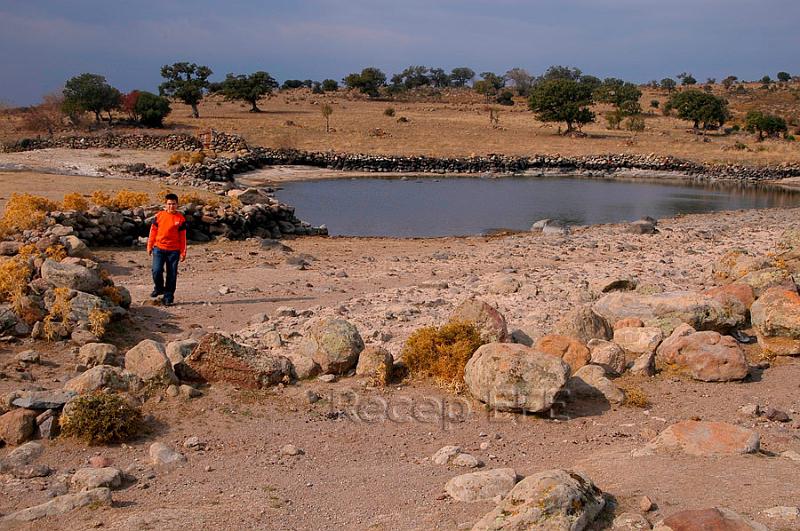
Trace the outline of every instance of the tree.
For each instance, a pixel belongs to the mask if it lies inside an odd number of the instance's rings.
[[[679,118],[693,122],[693,128],[698,129],[701,123],[704,130],[713,127],[721,127],[729,117],[729,112],[727,108],[727,100],[696,89],[691,89],[671,95],[664,110],[676,109]]]
[[[555,79],[565,79],[577,81],[581,79],[582,75],[582,71],[578,68],[559,65],[554,65],[549,67],[541,77],[540,79],[543,81]]]
[[[436,88],[444,88],[449,86],[451,82],[451,76],[446,73],[443,69],[439,68],[430,68],[428,76],[432,85]]]
[[[109,112],[109,121],[111,120],[110,111],[119,107],[121,100],[121,92],[107,83],[104,76],[89,73],[85,73],[67,80],[63,93],[64,99],[63,106],[65,114],[72,114],[86,112],[94,112],[96,122],[100,122],[100,113],[104,111]]]
[[[745,125],[746,129],[750,132],[758,132],[758,141],[762,141],[766,136],[774,136],[780,133],[786,133],[788,130],[786,120],[780,117],[759,111],[751,111],[746,114]]]
[[[137,121],[139,120],[139,116],[136,112],[136,103],[138,100],[140,93],[138,90],[134,90],[129,93],[122,96],[120,106],[121,110],[127,114],[130,120]]]
[[[767,85],[771,84],[772,81],[769,75],[766,75],[762,77],[760,81],[762,84],[763,85]]]
[[[64,123],[64,98],[62,93],[56,92],[49,94],[45,94],[42,99],[42,103],[36,106],[28,107],[23,116],[23,127],[28,130],[37,131],[45,131],[52,137],[56,130],[61,128]]]
[[[162,127],[164,119],[171,111],[168,99],[164,97],[145,91],[138,91],[138,96],[134,108],[134,113],[139,117],[138,120],[144,125],[150,127]]]
[[[674,91],[677,85],[675,81],[671,78],[665,78],[661,80],[660,84],[661,88],[665,89],[669,92],[670,92]]]
[[[378,89],[386,84],[386,76],[380,69],[373,67],[369,67],[362,70],[361,73],[352,73],[345,77],[343,81],[346,86],[351,89],[357,89],[362,93],[367,94],[371,97],[377,97],[379,94]]]
[[[326,122],[326,133],[329,132],[329,121],[330,117],[333,113],[333,108],[328,104],[323,104],[321,108],[320,108],[322,116],[323,116]]]
[[[285,80],[281,87],[282,90],[296,89],[303,86],[303,81],[298,79],[292,79],[288,80]]]
[[[258,71],[248,75],[236,75],[229,73],[219,87],[217,92],[224,96],[227,101],[243,101],[251,104],[251,108],[249,112],[261,112],[257,105],[258,100],[263,97],[272,93],[273,90],[277,89],[278,84],[273,77],[264,71]]]
[[[721,83],[725,89],[729,91],[737,80],[738,80],[738,77],[733,75],[729,75],[723,79]]]
[[[338,81],[331,79],[325,79],[322,83],[322,90],[325,92],[334,92],[338,90],[339,86]]]
[[[572,132],[576,124],[579,130],[582,125],[594,121],[594,114],[588,109],[592,102],[592,90],[591,85],[572,79],[557,78],[547,79],[536,83],[531,90],[529,98],[529,108],[535,113],[538,119],[544,122],[567,122],[567,133]]]
[[[200,118],[197,106],[202,99],[205,91],[209,85],[208,79],[213,73],[211,69],[206,66],[201,66],[194,63],[180,62],[172,65],[164,65],[161,69],[161,75],[166,81],[159,85],[159,95],[167,97],[176,98],[185,104],[191,106],[193,118]]]
[[[531,87],[534,81],[534,77],[528,73],[524,68],[513,68],[505,73],[505,78],[511,81],[518,95],[523,96],[528,96]]]
[[[471,69],[467,67],[458,67],[452,69],[450,76],[452,86],[457,87],[464,87],[468,83],[472,81],[475,76],[475,72]]]
[[[485,96],[487,102],[493,97],[497,95],[499,90],[505,86],[505,80],[503,76],[500,76],[492,72],[483,72],[479,75],[483,78],[472,85],[476,92]]]
[[[411,90],[420,87],[429,85],[431,81],[428,75],[428,68],[423,66],[409,66],[406,69],[392,77],[391,81],[396,90]]]
[[[635,84],[615,78],[606,78],[598,88],[594,90],[594,99],[599,102],[608,103],[613,104],[622,117],[641,113],[641,108],[639,102],[642,94],[640,89]]]
[[[682,86],[688,86],[695,85],[697,82],[695,78],[689,73],[683,72],[677,76],[681,81]]]
[[[782,71],[777,73],[777,78],[779,82],[786,83],[790,81],[791,80],[791,76],[788,72]]]

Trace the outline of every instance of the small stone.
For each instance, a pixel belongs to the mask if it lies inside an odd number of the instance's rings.
[[[14,358],[14,360],[21,363],[32,364],[36,364],[40,363],[41,359],[41,354],[34,350],[26,350],[17,354]]]
[[[479,447],[483,451],[487,450],[490,446],[490,443],[488,442],[482,442]]]
[[[761,412],[760,407],[756,404],[747,404],[743,406],[738,410],[739,414],[746,417],[756,417],[760,416]]]
[[[149,454],[154,465],[164,465],[181,464],[186,463],[187,459],[184,455],[170,448],[164,444],[159,442],[156,442],[151,445],[149,449]]]
[[[308,403],[313,404],[317,402],[321,399],[320,395],[315,392],[311,390],[306,390],[305,395],[308,402]]]
[[[337,379],[336,375],[332,374],[325,374],[318,377],[318,380],[325,383],[332,383],[336,381]]]
[[[180,396],[187,399],[196,398],[202,396],[203,394],[201,391],[187,384],[181,384],[178,389]]]
[[[97,455],[89,458],[88,463],[94,468],[104,468],[109,467],[113,464],[113,460],[110,457]]]
[[[177,386],[173,384],[172,384],[167,387],[167,388],[165,392],[166,395],[170,397],[177,397],[179,394],[179,390]]]
[[[781,422],[788,422],[791,420],[788,414],[783,411],[776,409],[772,407],[768,407],[763,411],[763,416],[772,421]]]
[[[441,448],[431,457],[431,461],[435,464],[440,465],[444,465],[448,464],[451,460],[461,452],[461,448],[458,446],[445,446]]]
[[[445,486],[446,492],[456,501],[469,502],[493,500],[496,496],[504,496],[515,486],[517,479],[516,472],[510,468],[503,468],[461,475],[450,479]]]
[[[788,522],[800,522],[800,507],[778,506],[763,511],[762,513],[769,518],[784,520]]]
[[[222,285],[218,290],[219,294],[221,295],[225,295],[230,293],[233,291],[228,286]]]
[[[460,453],[454,457],[451,462],[455,466],[470,468],[476,468],[481,466],[484,464],[480,460],[470,454],[466,453]]]
[[[788,450],[781,453],[781,457],[788,459],[795,462],[800,462],[800,453],[797,452],[792,450]]]
[[[206,443],[198,438],[197,436],[191,436],[185,440],[183,446],[190,449],[197,450],[201,450],[206,447]]]
[[[294,456],[303,455],[305,451],[291,444],[287,444],[282,447],[280,451],[281,455],[286,456]]]
[[[642,512],[649,512],[655,509],[655,505],[651,499],[647,496],[643,496],[640,500],[639,507]]]
[[[75,472],[70,481],[74,489],[82,490],[91,490],[99,487],[118,488],[122,485],[123,475],[120,470],[112,467],[104,467],[102,468],[82,468]]]

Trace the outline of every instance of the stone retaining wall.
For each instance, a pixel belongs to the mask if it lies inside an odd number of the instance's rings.
[[[204,141],[207,149],[220,152],[230,152],[247,150],[248,146],[241,136],[219,132],[213,130],[199,138],[185,133],[162,135],[138,134],[106,134],[94,136],[76,136],[23,139],[15,143],[7,145],[0,144],[0,152],[16,152],[50,148],[87,149],[91,148],[106,149],[116,148],[127,149],[156,149],[176,151],[198,151],[204,148]]]

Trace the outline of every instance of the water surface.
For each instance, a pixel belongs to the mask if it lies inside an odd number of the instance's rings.
[[[662,218],[682,214],[757,208],[800,206],[800,192],[740,185],[698,184],[674,182],[635,182],[572,178],[513,177],[491,178],[469,177],[447,178],[412,178],[405,179],[368,178],[289,182],[276,195],[280,200],[296,207],[296,216],[315,225],[326,224],[331,235],[413,237],[483,234],[501,229],[528,230],[535,220],[549,218],[582,225],[631,221],[647,216]]]

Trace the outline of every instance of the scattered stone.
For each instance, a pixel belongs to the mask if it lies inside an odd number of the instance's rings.
[[[676,423],[663,430],[656,438],[648,443],[644,450],[634,452],[635,455],[648,455],[658,450],[677,451],[690,455],[701,456],[734,455],[758,452],[760,440],[758,432],[723,422],[695,421],[689,420]]]
[[[304,451],[292,444],[287,444],[282,447],[280,451],[281,455],[286,456],[294,456],[303,455]]]
[[[470,454],[466,453],[460,453],[451,460],[451,464],[455,466],[463,467],[468,468],[477,468],[483,466],[483,462],[477,458]]]
[[[145,381],[154,380],[165,383],[174,383],[178,381],[169,359],[166,355],[165,346],[161,343],[151,340],[143,340],[128,351],[125,355],[125,369]]]
[[[78,490],[90,490],[101,487],[106,487],[110,489],[115,489],[121,487],[123,480],[123,474],[121,470],[111,467],[105,467],[101,468],[82,468],[76,471],[70,480],[72,487]]]
[[[495,294],[510,294],[515,293],[520,290],[521,285],[519,281],[513,277],[509,276],[504,276],[491,283],[488,287],[488,292]]]
[[[61,389],[63,390],[31,391],[21,392],[18,397],[11,402],[15,407],[37,410],[60,409],[70,400],[78,395],[75,391]]]
[[[573,372],[587,364],[590,360],[590,354],[589,349],[577,340],[566,336],[554,335],[546,335],[539,339],[534,346],[534,350],[547,354],[558,357],[568,364]]]
[[[767,407],[763,412],[763,416],[769,420],[779,422],[789,422],[791,419],[787,413],[783,411],[776,409],[772,407]]]
[[[448,464],[453,458],[462,452],[461,446],[451,446],[445,446],[441,448],[431,457],[431,461],[435,464],[440,465],[444,465]]]
[[[759,344],[766,353],[777,355],[793,355],[800,354],[800,297],[796,290],[788,290],[780,288],[773,288],[768,290],[755,301],[751,308],[751,319]]]
[[[291,376],[291,363],[286,357],[258,351],[254,348],[238,344],[230,338],[220,333],[211,333],[203,337],[198,345],[185,361],[190,373],[186,378],[190,380],[204,380],[210,382],[223,381],[248,388],[260,388],[277,384]]]
[[[56,262],[49,258],[47,258],[42,265],[40,270],[41,278],[56,288],[66,288],[80,292],[91,293],[96,292],[102,288],[104,284],[99,274],[98,270],[88,268],[82,265],[75,263]]]
[[[269,317],[267,313],[259,312],[254,314],[249,318],[248,323],[249,325],[253,325],[265,323],[269,321]]]
[[[760,407],[756,404],[747,404],[743,406],[738,410],[739,414],[746,417],[756,417],[760,416],[761,412]]]
[[[167,387],[165,392],[166,396],[173,398],[178,396],[179,392],[178,388],[176,385],[172,384]]]
[[[611,528],[612,531],[643,531],[652,529],[650,522],[643,516],[641,514],[629,512],[625,512],[615,517],[612,523]]]
[[[149,449],[149,454],[153,465],[178,465],[186,463],[187,459],[184,455],[170,448],[164,444],[159,442],[156,442],[151,445]]]
[[[562,336],[567,336],[576,339],[582,343],[587,343],[593,339],[606,340],[611,339],[613,332],[607,321],[598,315],[592,310],[590,305],[584,305],[567,312],[556,325],[555,329],[555,333]]]
[[[300,346],[300,353],[314,360],[325,374],[344,374],[356,366],[360,352],[364,349],[364,343],[355,326],[345,320],[327,318],[315,321],[310,327]]]
[[[445,490],[454,500],[464,502],[474,502],[491,500],[499,496],[504,496],[512,490],[517,481],[516,472],[510,468],[497,469],[470,473],[454,477],[446,483]]]
[[[21,352],[14,356],[14,360],[20,363],[31,364],[36,364],[40,363],[41,359],[41,354],[34,350],[26,350]]]
[[[109,365],[98,365],[89,369],[78,376],[66,382],[63,389],[82,394],[88,393],[108,387],[114,390],[120,390],[125,391],[138,386],[138,378],[134,375],[128,373],[124,373],[120,368]]]
[[[587,345],[590,350],[590,363],[596,365],[603,367],[607,374],[614,375],[621,375],[625,370],[627,365],[625,353],[621,347],[613,342],[597,339],[591,339]]]
[[[104,468],[109,467],[113,464],[113,460],[106,456],[96,455],[89,458],[88,461],[89,465],[94,468]]]
[[[591,280],[589,283],[589,289],[593,294],[598,295],[615,291],[631,291],[635,290],[638,284],[638,280],[634,278],[618,277],[614,277],[610,278],[603,278]]]
[[[196,398],[202,396],[203,394],[201,391],[187,384],[183,384],[178,387],[179,395],[184,398],[189,399]]]
[[[15,409],[0,416],[0,439],[8,445],[14,446],[19,445],[27,441],[34,435],[36,428],[36,412],[28,409]]]
[[[582,530],[595,520],[605,506],[605,499],[602,493],[587,476],[580,472],[557,469],[543,472],[526,477],[515,486],[492,511],[486,514],[471,530],[475,531],[539,529],[568,530]]]
[[[325,374],[318,377],[318,380],[324,383],[333,383],[337,381],[337,376],[334,374]]]
[[[645,513],[649,512],[655,509],[656,507],[653,501],[647,496],[643,496],[640,500],[639,505],[640,510]]]
[[[473,323],[478,329],[483,340],[487,342],[505,342],[509,339],[506,321],[502,314],[495,308],[487,303],[475,298],[471,298],[462,302],[453,312],[450,317],[450,321],[461,321]]]
[[[657,233],[656,223],[648,219],[641,219],[631,223],[627,225],[626,232],[633,234],[648,235]]]
[[[206,448],[206,443],[198,438],[197,436],[192,436],[187,438],[184,442],[183,446],[186,448],[198,451]]]
[[[275,314],[278,317],[297,317],[297,312],[295,308],[289,307],[281,306],[276,309]]]
[[[4,457],[0,459],[0,473],[5,473],[31,464],[44,452],[44,447],[41,443],[34,441],[30,441],[16,448]]]
[[[467,363],[465,369],[465,383],[473,396],[492,407],[500,410],[540,412],[552,407],[556,394],[564,387],[570,372],[569,366],[560,358],[543,353],[522,345],[506,343],[490,343],[482,346],[476,351]]]
[[[602,366],[594,365],[587,365],[577,370],[567,383],[566,388],[570,393],[571,397],[605,398],[609,402],[613,404],[620,404],[624,402],[625,398],[624,392],[620,389],[609,379],[605,375],[605,371]]]
[[[699,531],[703,530],[724,531],[748,531],[752,530],[767,531],[767,528],[744,518],[731,510],[723,508],[712,508],[708,509],[687,510],[676,513],[663,520],[663,525],[674,531]]]
[[[750,371],[743,351],[736,340],[730,336],[723,336],[714,331],[695,332],[691,326],[684,324],[677,327],[673,332],[661,345],[657,350],[656,361],[659,368],[668,367],[689,372],[694,379],[704,381],[725,381],[740,380],[746,377]]]
[[[655,352],[664,337],[662,330],[657,327],[627,327],[614,329],[614,335],[613,339],[614,343],[620,346],[626,353],[637,357],[643,354],[649,354]]]
[[[75,328],[70,335],[71,341],[75,344],[81,346],[91,343],[96,343],[101,340],[94,334],[88,330],[81,328]]]
[[[366,377],[374,378],[381,382],[389,382],[394,361],[392,356],[386,349],[377,346],[369,345],[360,353],[356,370],[356,375]]]
[[[15,512],[7,515],[1,518],[0,522],[13,523],[17,523],[34,521],[49,516],[53,516],[63,514],[84,506],[97,504],[106,505],[110,505],[112,501],[111,492],[109,488],[98,488],[93,490],[83,491],[78,493],[59,496],[45,503]]]
[[[79,362],[89,368],[99,365],[115,365],[117,361],[118,350],[116,346],[106,343],[95,343],[84,344],[80,349],[78,355]]]

